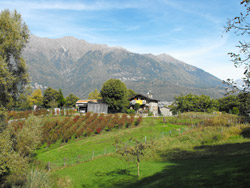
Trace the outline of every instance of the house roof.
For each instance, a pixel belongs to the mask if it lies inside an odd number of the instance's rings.
[[[135,98],[140,97],[144,98],[149,101],[152,102],[159,102],[159,100],[150,98],[145,95],[141,94],[137,94],[132,97],[128,99],[130,100],[130,101],[134,99]]]
[[[79,100],[75,103],[77,104],[82,103],[95,102],[97,103],[99,101],[95,99],[88,99],[86,100]]]

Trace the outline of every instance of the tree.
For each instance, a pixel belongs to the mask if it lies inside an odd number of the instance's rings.
[[[32,92],[32,88],[29,86],[25,88],[24,92],[22,92],[19,96],[16,106],[20,109],[22,110],[25,109],[30,109],[32,108],[32,104],[30,100]]]
[[[0,133],[6,128],[7,124],[7,112],[0,107]]]
[[[235,66],[238,67],[242,65],[244,65],[244,70],[245,68],[244,74],[244,78],[243,78],[245,83],[244,87],[244,91],[250,92],[250,45],[249,41],[239,41],[239,44],[236,46],[239,50],[238,54],[233,52],[228,53],[232,59],[232,62],[233,60]],[[228,20],[227,25],[225,28],[226,32],[234,31],[236,35],[241,36],[246,35],[247,37],[245,38],[249,39],[250,29],[250,23],[248,19],[249,17],[248,18],[250,11],[250,1],[248,0],[242,0],[241,3],[245,8],[245,12],[243,14],[241,11],[240,15]],[[229,84],[235,86],[235,84],[232,80],[228,79],[227,82]],[[239,88],[235,87],[233,88],[237,89]]]
[[[117,153],[127,158],[128,161],[130,156],[131,157],[135,160],[137,168],[137,172],[138,178],[140,175],[140,166],[141,158],[145,155],[146,149],[150,146],[146,144],[137,140],[130,139],[131,142],[132,140],[133,145],[129,146],[126,145],[128,144],[123,144],[118,140],[117,139],[115,144],[118,149],[117,148]]]
[[[136,95],[136,92],[131,89],[128,89],[128,98],[130,98]]]
[[[11,12],[9,10],[5,10],[0,13],[0,84],[0,106],[2,106],[10,108],[14,103],[17,99],[19,95],[23,90],[28,81],[28,75],[25,61],[21,56],[24,48],[28,41],[29,35],[29,31],[27,26],[22,20],[21,15],[17,11]]]
[[[233,108],[235,107],[239,107],[240,104],[238,96],[232,95],[231,95],[218,99],[219,105],[219,110],[222,111],[229,113],[232,112]]]
[[[72,94],[69,94],[66,98],[66,106],[69,107],[75,107],[76,103],[80,98],[71,93]]]
[[[40,107],[42,106],[43,102],[43,97],[41,89],[38,89],[34,91],[33,92],[29,98],[30,104],[31,106],[36,105]]]
[[[196,105],[196,109],[201,112],[210,112],[218,110],[218,108],[219,104],[217,100],[213,99],[212,100],[209,96],[203,95],[202,95],[198,97],[198,103]]]
[[[56,90],[49,87],[50,88],[47,88],[44,92],[43,103],[45,107],[54,107],[56,106],[51,106],[51,103],[55,103],[57,104],[56,107],[59,104],[57,103],[59,96],[59,92]]]
[[[61,108],[65,105],[66,101],[64,97],[61,89],[59,89],[59,95],[57,101],[58,102],[58,106]]]
[[[175,102],[170,106],[172,111],[175,113],[180,112],[187,112],[191,111],[198,112],[207,112],[214,111],[218,109],[218,103],[216,100],[212,99],[208,96],[204,95],[199,96],[191,94],[189,94],[185,96],[182,95],[182,96],[175,97]]]
[[[127,89],[125,84],[121,81],[117,79],[110,79],[104,83],[101,90],[101,94],[104,102],[108,104],[109,106],[110,111],[115,112],[126,112],[127,108],[128,108],[129,102],[127,98]]]
[[[240,113],[241,115],[250,117],[250,93],[239,93],[238,97],[239,99],[240,104],[239,107]]]
[[[101,93],[96,89],[94,91],[89,93],[88,98],[89,99],[98,99],[96,100],[101,99],[102,99]]]

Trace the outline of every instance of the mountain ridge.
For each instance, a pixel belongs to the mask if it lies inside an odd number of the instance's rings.
[[[86,98],[90,92],[96,88],[100,90],[103,83],[107,80],[113,78],[119,79],[125,82],[128,88],[132,89],[139,93],[146,93],[150,90],[154,92],[154,97],[163,100],[173,100],[174,96],[191,92],[195,94],[205,94],[217,98],[223,95],[224,89],[221,80],[201,69],[178,60],[167,54],[158,54],[160,55],[134,53],[120,47],[110,47],[104,44],[92,44],[74,37],[65,37],[57,39],[42,38],[32,35],[29,42],[24,50],[23,55],[26,61],[33,85],[35,82],[40,85],[52,87],[57,89],[61,88],[66,96],[72,92],[82,98]]]

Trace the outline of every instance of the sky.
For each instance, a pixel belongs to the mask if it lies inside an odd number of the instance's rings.
[[[223,80],[228,78],[239,79],[243,77],[243,68],[235,68],[229,57],[228,52],[238,52],[236,46],[240,40],[246,40],[246,36],[241,37],[236,35],[232,32],[226,33],[224,28],[228,19],[237,16],[244,11],[244,7],[240,3],[241,0],[69,0],[59,0],[55,1],[45,0],[0,0],[0,11],[8,9],[12,11],[16,9],[22,16],[23,20],[29,27],[31,34],[41,37],[56,38],[61,38],[65,36],[72,36],[86,41],[90,43],[103,44],[122,47],[132,52],[143,54],[146,53],[151,53],[156,55],[165,53],[186,63],[193,65],[210,73]]]

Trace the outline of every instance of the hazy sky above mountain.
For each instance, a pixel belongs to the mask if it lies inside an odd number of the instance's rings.
[[[0,10],[6,9],[15,10],[22,14],[23,19],[30,29],[31,33],[40,37],[59,38],[66,36],[73,36],[91,43],[106,44],[110,46],[119,46],[138,53],[151,53],[156,54],[166,53],[178,59],[203,69],[208,72],[222,79],[232,78],[237,79],[243,77],[243,71],[235,68],[227,53],[232,51],[237,52],[235,47],[240,39],[233,33],[224,33],[224,27],[228,19],[238,15],[244,9],[239,0],[125,0],[69,0],[62,1],[36,0],[0,0]]]

